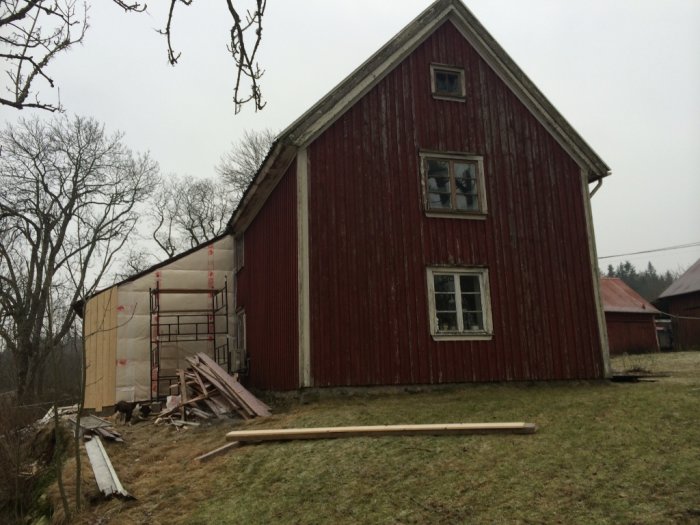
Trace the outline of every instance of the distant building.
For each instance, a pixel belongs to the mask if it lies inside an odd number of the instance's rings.
[[[700,349],[700,258],[682,275],[663,292],[659,296],[655,303],[662,311],[670,315],[672,319],[673,331],[674,349],[679,350]]]
[[[615,355],[626,353],[634,353],[657,352],[659,348],[654,317],[660,313],[657,309],[626,284],[620,278],[601,278],[601,298],[605,314],[610,354]]]

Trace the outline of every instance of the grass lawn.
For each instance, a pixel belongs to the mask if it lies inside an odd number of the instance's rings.
[[[633,384],[599,382],[520,385],[467,385],[426,392],[382,394],[368,392],[322,398],[305,405],[290,400],[275,406],[277,415],[253,426],[267,428],[376,424],[509,421],[535,422],[540,429],[534,435],[362,438],[321,441],[270,443],[244,446],[201,466],[190,459],[219,445],[230,427],[222,425],[177,433],[173,429],[143,425],[124,430],[127,445],[108,444],[108,451],[126,488],[139,499],[129,503],[114,501],[98,504],[79,517],[85,523],[185,523],[189,524],[320,523],[601,523],[620,524],[700,523],[700,352],[613,359],[614,368],[642,368],[656,372],[670,372],[671,377]]]

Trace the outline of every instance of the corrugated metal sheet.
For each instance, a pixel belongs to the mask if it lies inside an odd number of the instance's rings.
[[[316,386],[581,378],[601,377],[603,372],[587,238],[580,169],[470,46],[452,25],[447,22],[313,143],[309,149],[310,204],[311,338],[312,374]],[[489,269],[494,335],[491,341],[434,341],[429,333],[426,267],[439,264],[485,266]],[[420,150],[467,152],[484,156],[489,213],[486,220],[427,218],[423,210],[418,157]],[[430,94],[430,62],[465,66],[467,95],[465,103],[435,100]]]
[[[660,312],[646,300],[642,297],[619,278],[601,278],[601,298],[605,312],[620,312],[650,314],[659,314]]]
[[[700,259],[697,260],[688,270],[675,281],[664,291],[659,295],[659,299],[693,292],[700,291]]]
[[[615,355],[626,353],[635,353],[658,352],[659,347],[653,313],[635,313],[606,311],[605,315],[607,328],[610,354]]]
[[[237,275],[237,292],[236,307],[246,309],[246,338],[248,355],[250,359],[250,374],[246,381],[257,388],[281,390],[295,389],[298,385],[298,318],[296,180],[295,165],[292,165],[275,188],[266,203],[245,232],[244,245],[245,260],[244,267]]]

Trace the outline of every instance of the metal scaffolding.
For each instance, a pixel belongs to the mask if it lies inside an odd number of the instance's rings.
[[[162,399],[171,394],[171,385],[176,384],[178,379],[176,367],[164,368],[165,348],[169,346],[171,354],[166,357],[179,362],[180,344],[190,342],[210,342],[209,350],[217,363],[230,373],[231,369],[231,354],[229,344],[228,296],[227,281],[220,289],[197,289],[161,288],[159,284],[154,288],[149,288],[150,302],[150,335],[151,391],[151,400]],[[169,301],[164,301],[164,296],[171,295],[186,296]],[[208,301],[195,298],[208,294]],[[197,307],[198,303],[207,305],[202,307]]]

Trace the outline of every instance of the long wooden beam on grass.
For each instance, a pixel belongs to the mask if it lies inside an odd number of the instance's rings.
[[[195,458],[196,461],[203,462],[208,461],[213,458],[223,454],[233,448],[239,447],[242,443],[235,441],[234,442],[230,442],[209,452],[199,456]]]
[[[226,439],[230,441],[274,441],[297,440],[326,439],[356,437],[406,436],[417,435],[462,435],[485,434],[531,434],[536,432],[537,427],[534,423],[516,422],[514,423],[469,423],[447,424],[395,425],[363,426],[306,428],[251,430],[234,431],[227,433]]]

